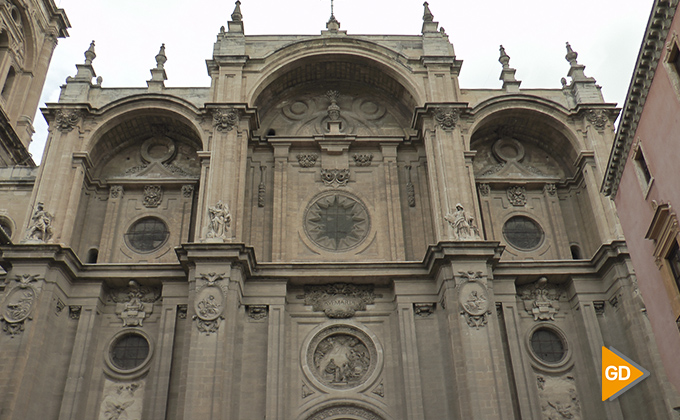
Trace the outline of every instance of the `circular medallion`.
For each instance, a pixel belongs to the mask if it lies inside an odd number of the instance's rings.
[[[343,390],[357,387],[366,382],[372,375],[376,368],[378,360],[378,352],[372,339],[363,331],[350,325],[335,325],[324,329],[311,340],[307,349],[306,362],[314,378],[323,385],[330,388]]]
[[[141,146],[141,155],[143,160],[148,163],[155,162],[159,162],[164,163],[170,160],[175,156],[176,148],[174,143],[170,138],[158,136],[147,139]]]
[[[323,195],[315,200],[307,209],[304,216],[304,230],[311,241],[321,248],[335,252],[341,252],[349,250],[361,244],[368,235],[370,227],[370,221],[367,209],[358,199],[344,193],[333,191]]]
[[[7,297],[3,315],[5,320],[11,323],[15,323],[23,321],[29,316],[36,298],[36,291],[31,287],[17,287],[11,291]]]

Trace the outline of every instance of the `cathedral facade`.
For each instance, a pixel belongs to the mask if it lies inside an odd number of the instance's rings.
[[[6,273],[0,291],[3,329],[0,335],[0,419],[301,419],[407,420],[428,419],[672,419],[676,395],[664,376],[613,204],[599,192],[619,109],[604,100],[594,79],[586,76],[572,48],[567,44],[568,78],[560,89],[521,89],[507,53],[500,47],[502,89],[464,89],[457,82],[462,63],[425,3],[421,35],[347,35],[333,15],[319,36],[246,36],[239,1],[226,28],[220,29],[209,64],[210,88],[166,88],[164,46],[159,51],[147,88],[104,88],[96,75],[94,42],[62,89],[60,99],[41,110],[49,123],[49,137],[41,166],[22,181],[2,180],[0,213],[6,229],[0,262]],[[613,346],[652,372],[651,377],[613,401],[600,401],[601,346]],[[16,195],[20,186],[31,194]]]

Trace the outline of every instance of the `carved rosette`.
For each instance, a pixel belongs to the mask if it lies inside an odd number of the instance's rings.
[[[521,186],[512,186],[507,189],[507,196],[510,203],[514,206],[521,207],[526,205],[527,201],[525,188]]]
[[[239,120],[239,111],[233,108],[226,109],[217,109],[213,111],[213,124],[218,131],[230,131],[238,124]]]
[[[196,279],[197,285],[201,284],[197,290],[194,305],[194,310],[195,314],[192,319],[197,321],[197,327],[199,331],[208,335],[216,333],[219,328],[220,320],[225,319],[222,315],[224,309],[225,297],[227,291],[228,281],[224,279],[224,273],[220,274],[212,272],[207,274],[202,274]]]
[[[322,311],[330,318],[349,318],[354,316],[355,312],[361,310],[366,310],[366,304],[373,304],[376,297],[382,297],[378,294],[374,294],[374,285],[357,285],[345,283],[335,283],[323,285],[309,285],[304,287],[304,294],[297,297],[304,300],[306,305],[312,305],[314,311]]]
[[[352,325],[336,324],[323,329],[312,338],[305,350],[306,373],[311,375],[311,378],[324,387],[333,389],[342,390],[355,388],[367,382],[378,368],[379,360],[378,349],[373,339],[364,331]]]
[[[116,303],[116,313],[123,323],[122,327],[143,327],[143,320],[149,317],[153,311],[154,303],[161,297],[161,290],[159,287],[141,286],[135,281],[131,280],[127,288],[115,288],[110,290],[108,301]]]
[[[539,280],[532,284],[521,286],[517,288],[518,294],[520,298],[524,303],[524,307],[528,314],[534,317],[534,321],[555,321],[555,315],[559,312],[560,306],[559,302],[560,298],[564,297],[565,293],[561,287],[553,284],[549,284],[546,277],[541,277]]]
[[[69,132],[73,130],[77,124],[79,120],[80,116],[80,112],[76,110],[58,110],[56,114],[56,120],[55,118],[56,128],[60,131],[65,132]]]
[[[148,208],[157,208],[161,203],[163,194],[161,185],[146,185],[144,188],[144,194],[143,205]]]
[[[298,154],[296,157],[300,166],[306,168],[315,166],[318,156],[317,154]]]
[[[488,315],[491,314],[488,289],[484,283],[484,275],[480,272],[460,272],[463,281],[459,286],[459,301],[461,312],[469,326],[478,330],[486,325],[488,321]]]
[[[609,121],[609,117],[607,111],[600,109],[592,109],[587,111],[586,118],[598,131],[602,131],[606,125]]]
[[[349,180],[350,176],[350,169],[321,169],[321,178],[325,185],[332,187],[338,186],[336,187],[346,186]]]
[[[437,107],[434,112],[435,119],[441,128],[445,130],[453,130],[459,120],[460,116],[460,112],[458,109],[445,107]]]

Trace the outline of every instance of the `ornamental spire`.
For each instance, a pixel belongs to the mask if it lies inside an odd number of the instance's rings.
[[[96,58],[95,49],[95,41],[93,40],[90,45],[88,49],[84,54],[86,59],[85,60],[85,64],[87,65],[91,65],[93,60]]]
[[[431,11],[430,11],[428,2],[424,2],[424,10],[423,21],[426,22],[433,22],[434,17]]]
[[[242,18],[242,14],[240,8],[241,2],[238,0],[235,3],[235,8],[231,16],[233,22],[241,22]]]

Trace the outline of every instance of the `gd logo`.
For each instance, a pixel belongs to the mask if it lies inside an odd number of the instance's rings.
[[[612,401],[629,389],[648,377],[650,373],[627,357],[612,347],[602,347],[602,401],[608,400]]]

